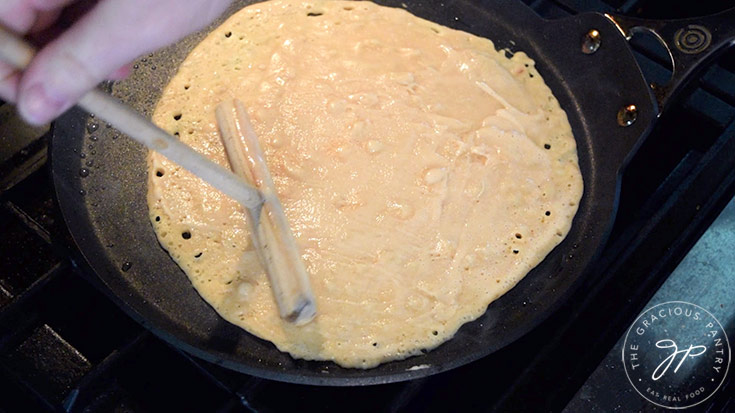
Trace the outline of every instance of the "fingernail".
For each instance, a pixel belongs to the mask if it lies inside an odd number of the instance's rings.
[[[19,109],[23,117],[28,121],[34,124],[40,124],[48,122],[54,118],[64,106],[66,102],[57,96],[53,96],[46,91],[43,85],[38,84],[28,88],[26,92],[20,94],[19,101]]]
[[[132,70],[132,66],[131,64],[127,64],[127,65],[121,67],[111,74],[109,78],[111,80],[122,80],[126,78],[131,74]]]

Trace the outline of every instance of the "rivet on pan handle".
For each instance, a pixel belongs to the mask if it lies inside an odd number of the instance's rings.
[[[660,114],[676,94],[680,92],[690,80],[731,45],[735,44],[735,7],[723,12],[708,16],[689,19],[669,20],[653,20],[606,14],[605,16],[614,23],[622,34],[629,40],[637,33],[651,33],[667,50],[672,63],[673,73],[667,84],[650,84],[658,104]]]

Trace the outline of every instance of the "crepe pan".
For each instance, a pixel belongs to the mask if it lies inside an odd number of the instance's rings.
[[[287,382],[328,385],[361,385],[393,382],[430,375],[474,361],[512,343],[551,314],[564,300],[583,277],[595,277],[594,259],[604,244],[616,212],[620,173],[668,101],[702,61],[711,59],[732,42],[734,28],[727,28],[727,21],[734,21],[732,12],[692,21],[650,22],[588,13],[557,20],[544,20],[518,0],[473,1],[445,0],[442,4],[427,1],[385,0],[377,3],[406,9],[422,18],[492,39],[498,49],[527,52],[567,113],[577,142],[585,192],[568,237],[514,288],[490,305],[482,317],[463,326],[453,339],[424,355],[384,364],[371,370],[343,369],[333,363],[295,360],[269,344],[224,321],[195,291],[186,276],[159,245],[149,222],[146,200],[146,150],[97,119],[74,108],[56,122],[51,148],[52,174],[59,205],[79,253],[76,264],[97,275],[113,299],[135,319],[172,344],[199,357],[248,374]],[[219,20],[206,31],[138,61],[133,75],[128,80],[106,85],[110,92],[149,116],[164,86],[187,54]],[[651,89],[644,79],[623,34],[652,29],[667,42],[676,68],[669,86]],[[235,1],[228,14],[253,2]],[[599,36],[588,35],[594,29]]]

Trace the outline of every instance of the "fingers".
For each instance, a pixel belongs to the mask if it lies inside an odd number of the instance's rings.
[[[59,10],[77,0],[26,0],[26,3],[28,3],[35,9],[41,11],[48,11]]]
[[[35,22],[29,30],[29,32],[33,33],[37,33],[42,31],[50,27],[58,18],[61,12],[61,9],[54,9],[56,10],[42,11],[38,12]]]
[[[19,86],[18,101],[19,112],[26,120],[35,124],[46,123],[70,107],[88,91],[112,74],[125,75],[117,70],[139,56],[164,46],[205,25],[219,15],[229,3],[229,0],[193,0],[185,2],[178,0],[103,0],[85,16],[39,53],[25,72]]]
[[[19,34],[25,34],[37,24],[46,25],[46,27],[58,17],[58,11],[75,0],[2,0],[0,3],[0,25],[1,25]]]
[[[43,30],[51,25],[59,16],[60,9],[75,0],[0,0],[0,25],[20,35]],[[16,100],[20,76],[14,68],[0,62],[0,99],[7,101],[15,102]]]
[[[5,0],[0,3],[0,24],[8,29],[17,33],[24,33],[32,25],[35,20],[35,14],[23,0]],[[15,69],[6,64],[0,62],[0,99],[13,102],[15,101],[18,82],[18,77]]]
[[[4,0],[0,2],[0,24],[5,27],[19,34],[24,34],[32,27],[36,20],[36,11],[27,0]]]
[[[20,78],[19,73],[9,66],[0,63],[0,99],[7,101],[14,102],[16,99],[16,93]]]

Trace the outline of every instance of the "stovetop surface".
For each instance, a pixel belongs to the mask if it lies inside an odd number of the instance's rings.
[[[623,336],[640,312],[664,300],[690,300],[714,313],[734,338],[732,257],[728,234],[735,234],[732,205],[715,221],[735,193],[735,54],[731,51],[710,66],[691,93],[681,96],[660,121],[628,167],[623,178],[619,212],[611,238],[593,273],[565,305],[534,331],[508,347],[474,363],[441,374],[409,382],[357,388],[327,388],[280,383],[236,373],[192,357],[168,345],[126,316],[98,288],[95,276],[78,270],[63,221],[55,205],[46,152],[51,133],[18,125],[7,105],[0,107],[0,301],[0,411],[222,411],[357,410],[384,411],[527,411],[658,410],[635,392],[622,374],[619,353]],[[525,2],[549,19],[590,10],[657,18],[690,17],[720,11],[729,5],[722,1],[674,2],[659,0],[541,0]],[[650,81],[667,75],[667,60],[650,37],[633,40],[635,54]],[[695,409],[726,412],[735,410],[733,379],[729,376],[716,394]],[[715,287],[720,294],[706,293]]]

